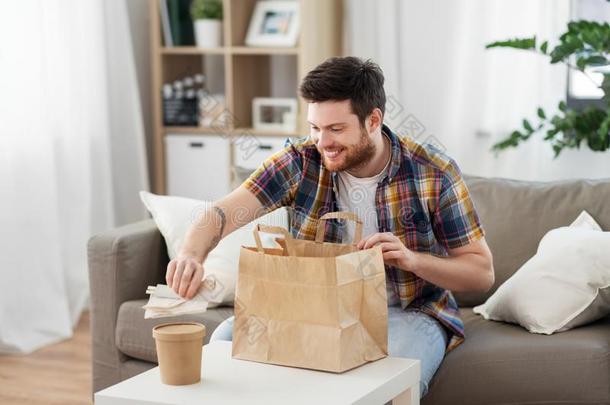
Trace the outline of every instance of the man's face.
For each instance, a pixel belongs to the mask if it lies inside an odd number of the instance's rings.
[[[351,110],[351,104],[349,100],[342,101],[329,101],[312,103],[308,103],[308,121],[310,125],[310,135],[322,157],[323,164],[331,172],[349,170],[366,165],[375,154],[375,147],[366,128],[361,127],[358,118]]]

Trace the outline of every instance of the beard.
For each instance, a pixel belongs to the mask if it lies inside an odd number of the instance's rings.
[[[322,161],[327,170],[332,172],[352,170],[364,166],[371,160],[375,153],[376,148],[369,135],[364,128],[361,128],[360,138],[357,144],[348,146],[337,144],[323,150],[316,146],[322,157]],[[324,151],[340,151],[335,158],[329,158]]]

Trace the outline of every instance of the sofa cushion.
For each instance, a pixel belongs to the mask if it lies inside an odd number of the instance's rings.
[[[157,325],[163,323],[187,321],[192,322],[200,322],[206,326],[206,335],[204,343],[207,343],[212,332],[221,322],[233,314],[233,307],[219,307],[210,309],[204,313],[152,319],[144,320],[144,309],[141,307],[146,304],[148,300],[134,300],[124,302],[119,309],[115,334],[117,348],[126,355],[134,358],[151,362],[157,362],[157,358],[155,344],[152,334],[152,328]]]
[[[610,236],[610,232],[602,232],[600,227],[587,212],[583,211],[575,222],[568,227],[557,228],[548,232],[542,239],[535,255],[529,260],[492,295],[484,304],[473,307],[473,311],[486,319],[516,323],[533,333],[549,334],[574,328],[598,320],[610,314]]]
[[[447,355],[431,382],[429,394],[422,400],[422,404],[452,404],[457,402],[472,405],[488,405],[514,403],[526,404],[559,403],[566,404],[589,403],[602,404],[610,403],[610,316],[591,324],[552,335],[540,335],[532,334],[516,325],[500,322],[490,322],[473,313],[471,308],[461,308],[461,315],[465,325],[466,341]]]
[[[533,182],[470,176],[464,177],[486,233],[486,239],[494,256],[495,283],[490,291],[483,293],[465,293],[453,292],[459,306],[469,307],[481,304],[503,283],[534,254],[542,237],[551,229],[569,225],[584,210],[588,211],[605,232],[610,230],[610,190],[610,179],[602,180],[572,180],[552,182]]]

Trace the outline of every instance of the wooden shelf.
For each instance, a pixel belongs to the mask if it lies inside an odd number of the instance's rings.
[[[213,48],[203,48],[192,46],[181,46],[177,47],[166,47],[160,48],[161,55],[203,55],[207,54],[216,55],[223,55],[227,52],[227,48],[223,47]]]
[[[232,47],[203,48],[192,46],[181,46],[177,47],[166,47],[160,48],[161,55],[222,55],[226,54],[243,55],[298,55],[300,51],[298,47],[287,48],[259,47],[236,46]]]
[[[260,130],[256,130],[252,128],[238,128],[231,130],[232,134],[248,134],[262,136],[266,136],[289,137],[301,137],[306,136],[300,132],[296,131],[284,132],[286,131],[276,131]]]
[[[300,52],[298,47],[286,48],[258,47],[236,46],[229,48],[229,53],[239,55],[296,55]]]
[[[245,134],[257,136],[288,137],[303,137],[306,135],[297,131],[279,131],[257,130],[250,128],[240,128],[230,129],[226,128],[221,130],[207,127],[167,126],[166,126],[161,129],[166,134],[182,134],[186,135],[201,134],[208,134],[213,135],[222,132],[223,134],[238,135],[243,135]]]
[[[200,127],[178,126],[166,126],[162,127],[162,131],[166,134],[170,133],[173,134],[186,134],[188,135],[193,134],[218,134],[219,130],[214,128],[206,127]],[[232,132],[226,128],[220,131],[228,133]]]
[[[307,103],[299,99],[297,115],[297,130],[288,132],[280,131],[262,131],[253,129],[252,100],[256,97],[297,97],[298,84],[308,72],[329,57],[341,55],[342,9],[343,0],[298,0],[300,7],[300,33],[296,47],[256,47],[244,46],[251,16],[258,0],[223,0],[223,46],[208,48],[189,46],[163,47],[159,2],[151,0],[150,31],[151,51],[152,101],[154,140],[154,192],[161,194],[166,193],[166,169],[165,142],[167,134],[190,135],[228,135],[233,138],[245,135],[285,138],[290,137],[305,137],[308,133],[305,117]],[[176,127],[163,125],[162,85],[185,77],[203,73],[211,94],[224,94],[224,104],[231,129],[226,129],[220,133],[217,129],[202,127]],[[231,157],[236,152],[232,141],[230,145]],[[281,86],[277,83],[290,83],[286,86]]]

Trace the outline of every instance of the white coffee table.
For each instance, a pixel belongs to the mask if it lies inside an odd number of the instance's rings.
[[[98,392],[94,396],[96,405],[113,405],[204,404],[266,404],[334,404],[381,405],[393,399],[393,404],[408,405],[419,405],[420,360],[388,357],[340,374],[251,362],[231,358],[231,341],[216,341],[204,346],[202,358],[202,380],[196,384],[184,386],[171,386],[160,383],[159,367],[157,367]]]

